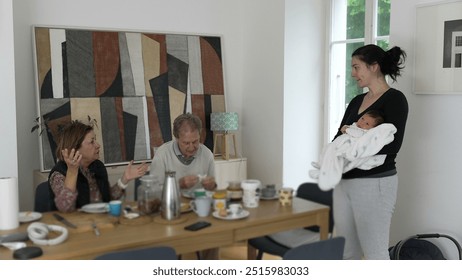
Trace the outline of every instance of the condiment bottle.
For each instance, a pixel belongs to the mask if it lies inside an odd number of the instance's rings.
[[[213,197],[213,203],[214,211],[218,211],[222,209],[226,209],[226,203],[227,191],[225,190],[218,190],[214,192]]]

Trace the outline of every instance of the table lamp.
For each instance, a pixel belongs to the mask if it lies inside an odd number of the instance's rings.
[[[238,130],[238,114],[234,112],[212,112],[211,115],[211,131],[215,131],[215,136],[213,153],[215,156],[221,154],[222,158],[229,161],[230,156],[229,151],[228,138],[232,137],[233,144],[234,148],[234,158],[237,154],[236,142],[234,133],[229,133],[229,131],[234,131]],[[217,152],[218,140],[221,140],[221,153]]]

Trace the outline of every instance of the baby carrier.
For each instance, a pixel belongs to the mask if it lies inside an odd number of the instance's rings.
[[[418,234],[399,241],[396,245],[389,248],[390,259],[393,260],[446,260],[441,250],[433,243],[422,239],[433,238],[438,238],[443,237],[449,239],[454,243],[458,250],[458,255],[460,260],[462,260],[462,250],[460,244],[453,237],[443,234],[434,233],[432,234]]]

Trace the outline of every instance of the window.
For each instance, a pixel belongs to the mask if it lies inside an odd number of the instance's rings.
[[[329,79],[327,101],[327,117],[326,135],[329,141],[332,140],[338,129],[346,107],[353,97],[362,92],[362,89],[357,87],[356,82],[351,76],[351,53],[357,48],[366,44],[376,44],[388,50],[390,17],[390,0],[331,0],[331,26],[329,68]]]

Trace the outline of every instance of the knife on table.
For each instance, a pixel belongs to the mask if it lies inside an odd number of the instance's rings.
[[[66,219],[60,215],[56,213],[53,213],[53,216],[59,221],[69,227],[73,228],[77,228],[77,226],[73,224]]]
[[[93,221],[92,226],[93,229],[96,236],[99,236],[100,234],[100,232],[96,224],[97,223]]]

